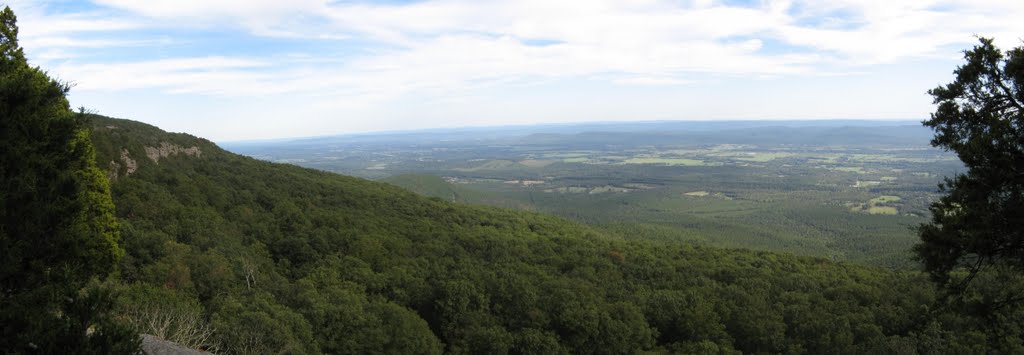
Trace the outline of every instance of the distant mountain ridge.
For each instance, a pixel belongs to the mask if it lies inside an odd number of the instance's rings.
[[[397,142],[422,139],[442,140],[462,139],[467,135],[484,140],[520,137],[536,134],[577,134],[587,132],[647,133],[652,132],[698,132],[753,129],[769,127],[776,128],[804,128],[883,127],[902,126],[922,128],[919,120],[723,120],[607,122],[522,125],[423,129],[419,130],[374,132],[260,140],[225,141],[220,144],[229,149],[257,145],[289,144],[294,145],[320,144],[333,141],[360,142],[382,141]]]

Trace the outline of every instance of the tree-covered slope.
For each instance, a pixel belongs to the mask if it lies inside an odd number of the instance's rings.
[[[110,168],[111,187],[126,253],[119,270],[124,284],[120,305],[126,318],[145,332],[148,319],[172,319],[161,335],[187,345],[211,347],[234,353],[572,353],[635,353],[644,351],[700,353],[909,353],[934,350],[976,352],[990,346],[1003,351],[1021,351],[1018,328],[985,329],[980,320],[953,318],[936,312],[933,288],[921,276],[786,255],[632,240],[551,216],[493,208],[468,206],[420,196],[392,185],[242,157],[222,150],[207,140],[181,134],[170,134],[143,123],[93,116],[93,138],[99,166]],[[999,324],[1019,324],[1013,317]]]
[[[402,174],[376,180],[400,187],[423,196],[438,198],[447,201],[478,205],[484,205],[532,211],[535,207],[521,201],[496,193],[474,189],[460,184],[448,182],[443,178],[435,175],[425,174]]]
[[[442,178],[434,175],[424,174],[405,174],[388,177],[378,181],[384,182],[401,187],[421,195],[438,198],[451,201],[464,201],[463,193],[455,186],[446,181]]]

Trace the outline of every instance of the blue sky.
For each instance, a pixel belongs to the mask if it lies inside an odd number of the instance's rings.
[[[144,121],[171,131],[186,132],[219,141],[274,138],[424,128],[594,121],[865,118],[870,119],[924,119],[933,108],[925,90],[951,80],[962,51],[976,43],[975,35],[994,37],[1003,48],[1020,45],[1024,34],[1024,1],[886,1],[658,1],[544,0],[494,1],[156,0],[37,1],[7,0],[19,17],[20,39],[32,63],[75,85],[70,102],[107,115]]]

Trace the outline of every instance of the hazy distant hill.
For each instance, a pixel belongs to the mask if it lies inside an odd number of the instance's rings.
[[[919,125],[911,126],[878,126],[874,127],[854,126],[831,127],[827,126],[796,127],[790,126],[766,126],[754,128],[726,128],[715,130],[641,131],[633,132],[591,131],[571,134],[555,133],[537,133],[519,139],[519,144],[533,144],[556,145],[580,149],[585,149],[592,146],[604,146],[613,145],[627,147],[642,145],[699,144],[743,144],[763,146],[784,145],[822,145],[845,146],[927,145],[932,135],[930,130]]]
[[[506,147],[585,150],[614,148],[618,150],[655,146],[739,144],[767,148],[785,146],[827,146],[852,148],[917,147],[928,147],[933,132],[914,121],[820,120],[816,121],[697,121],[546,125],[523,127],[496,127],[461,129],[448,129],[331,136],[265,141],[231,142],[224,144],[227,149],[239,154],[276,161],[297,163],[326,170],[338,171],[338,160],[320,161],[326,157],[335,158],[348,152],[364,157],[376,151],[402,149],[411,151],[424,147],[459,149],[473,148],[477,151]],[[383,177],[368,172],[359,176],[375,178]],[[511,169],[517,168],[512,165],[500,168]]]
[[[145,124],[96,116],[93,121],[98,164],[108,168],[126,250],[119,273],[126,286],[121,299],[128,314],[198,315],[190,320],[214,328],[211,344],[227,352],[284,353],[583,353],[888,353],[977,350],[979,335],[958,329],[984,329],[986,324],[967,319],[929,317],[935,296],[930,285],[917,275],[770,253],[709,248],[685,244],[632,241],[556,217],[502,209],[468,206],[420,196],[392,185],[244,157],[224,151],[207,140],[183,134],[170,134]],[[448,193],[435,179],[420,179],[426,189]]]
[[[916,138],[931,138],[930,131],[922,126],[918,120],[719,120],[715,121],[657,121],[545,124],[536,125],[426,129],[422,130],[333,135],[314,137],[256,141],[239,141],[223,143],[225,147],[233,151],[247,152],[251,149],[271,146],[314,147],[330,144],[353,144],[376,143],[399,144],[418,142],[473,141],[502,141],[515,140],[533,135],[540,136],[569,136],[584,133],[618,133],[628,137],[632,134],[648,135],[653,133],[677,135],[681,134],[702,136],[712,135],[716,132],[777,130],[784,129],[809,129],[809,132],[830,130],[850,133],[850,138],[855,138],[861,133],[890,135],[892,130],[911,134]],[[793,135],[797,139],[812,138],[805,135]]]

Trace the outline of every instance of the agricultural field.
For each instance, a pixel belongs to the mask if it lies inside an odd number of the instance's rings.
[[[228,145],[228,149],[262,159],[295,164],[367,178],[383,180],[429,196],[472,204],[483,204],[557,214],[614,232],[623,238],[706,243],[718,246],[776,251],[899,268],[910,267],[909,249],[915,241],[914,227],[925,221],[942,177],[956,173],[962,167],[954,155],[929,147],[931,132],[913,122],[788,122],[769,127],[694,127],[681,123],[674,126],[664,123],[634,124],[623,127],[594,126],[558,127],[558,132],[490,131],[411,133],[312,140],[269,144],[252,143]]]

